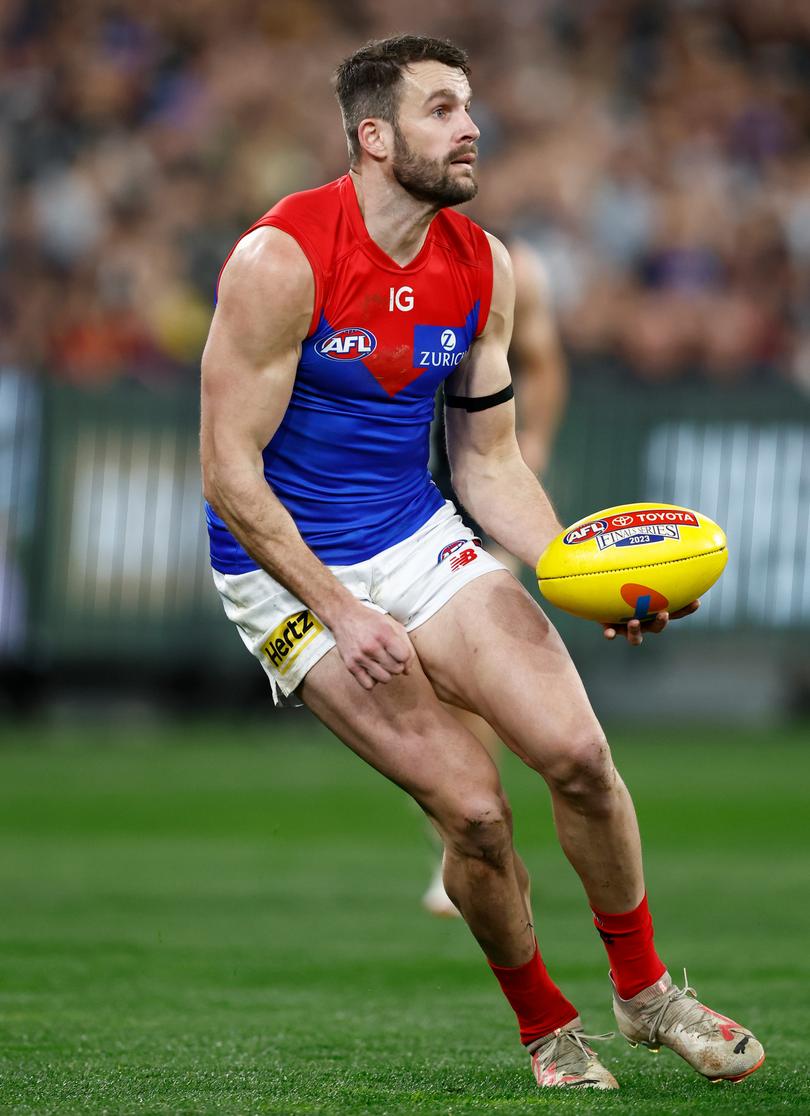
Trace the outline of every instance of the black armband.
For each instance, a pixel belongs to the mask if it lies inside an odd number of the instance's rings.
[[[495,393],[481,397],[469,397],[450,395],[445,392],[444,398],[446,407],[465,409],[468,413],[482,411],[494,407],[508,401],[514,397],[513,385],[510,383],[507,387]]]

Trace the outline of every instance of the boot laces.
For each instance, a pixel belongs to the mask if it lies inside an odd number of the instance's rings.
[[[713,1016],[705,1011],[697,999],[697,993],[689,984],[686,970],[684,967],[684,988],[679,988],[673,984],[664,994],[660,1003],[655,1002],[641,1009],[642,1022],[649,1027],[649,1042],[654,1043],[657,1039],[659,1030],[664,1026],[669,1026],[677,1022],[686,1030],[698,1035],[710,1034],[717,1028]],[[674,1005],[677,1005],[673,1017],[665,1025],[665,1018]]]
[[[608,1040],[614,1038],[614,1032],[597,1035],[589,1035],[578,1029],[560,1030],[535,1053],[541,1057],[541,1065],[546,1066],[555,1061],[561,1073],[567,1070],[581,1070],[581,1060],[584,1055],[586,1062],[597,1055],[587,1044],[592,1041]]]

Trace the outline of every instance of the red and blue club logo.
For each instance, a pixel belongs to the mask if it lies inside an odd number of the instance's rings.
[[[668,598],[652,587],[634,583],[627,583],[621,586],[621,595],[626,604],[634,609],[633,615],[635,619],[643,620],[655,616],[658,612],[667,610],[669,606]]]

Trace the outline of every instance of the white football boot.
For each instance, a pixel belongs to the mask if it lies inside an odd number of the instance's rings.
[[[684,988],[675,987],[668,971],[653,985],[627,1000],[621,999],[614,990],[613,1006],[619,1030],[633,1046],[642,1045],[656,1052],[664,1045],[683,1057],[690,1066],[713,1082],[739,1081],[753,1073],[762,1065],[765,1055],[762,1045],[747,1028],[705,1006],[697,1000],[695,990],[690,987],[684,969]]]
[[[461,918],[460,913],[446,893],[443,882],[442,873],[442,865],[440,861],[435,871],[428,888],[422,898],[422,906],[430,913],[438,917],[451,918]]]
[[[620,1088],[617,1081],[601,1063],[597,1055],[589,1045],[587,1040],[611,1039],[612,1035],[587,1035],[583,1033],[581,1019],[577,1015],[571,1022],[526,1047],[531,1054],[532,1068],[539,1087],[593,1088],[603,1090]]]

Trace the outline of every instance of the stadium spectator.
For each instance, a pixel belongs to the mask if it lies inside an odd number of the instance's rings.
[[[608,356],[646,381],[698,374],[728,382],[758,374],[807,380],[810,345],[802,313],[810,285],[810,155],[808,151],[810,22],[799,0],[768,7],[740,0],[693,5],[607,0],[581,5],[504,0],[493,22],[489,3],[468,0],[462,22],[452,5],[413,0],[407,13],[415,30],[461,38],[479,60],[476,96],[489,144],[483,149],[481,221],[525,237],[543,255],[574,374],[578,355]],[[20,367],[88,383],[124,376],[195,377],[218,264],[239,231],[281,196],[340,174],[343,157],[339,139],[325,138],[319,122],[332,110],[329,94],[312,76],[361,37],[388,34],[402,19],[394,0],[369,0],[349,7],[316,0],[261,5],[245,0],[224,10],[210,0],[53,3],[13,0],[0,13],[0,244],[0,309],[5,357]]]

